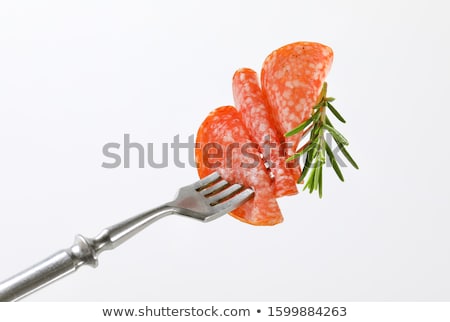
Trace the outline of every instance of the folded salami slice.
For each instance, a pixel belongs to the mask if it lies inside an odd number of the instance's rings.
[[[249,68],[243,68],[236,71],[233,77],[232,87],[235,104],[241,114],[244,125],[248,130],[254,142],[258,143],[259,149],[273,178],[274,184],[274,192],[276,197],[291,195],[298,193],[297,186],[297,180],[300,174],[299,167],[288,168],[289,164],[286,163],[284,138],[282,133],[278,132],[270,110],[260,88],[257,73]]]
[[[261,73],[261,80],[262,90],[268,102],[277,127],[281,133],[285,133],[293,129],[306,120],[311,116],[312,108],[315,104],[317,100],[324,81],[332,64],[333,57],[333,53],[332,49],[319,43],[309,42],[297,42],[282,47],[272,52],[264,61]],[[292,143],[291,153],[295,150],[301,137],[301,133],[285,140]]]
[[[217,170],[225,180],[234,183],[240,183],[255,190],[255,197],[232,212],[231,215],[240,220],[255,225],[273,225],[282,222],[283,218],[274,195],[274,191],[268,169],[264,166],[264,162],[260,157],[258,146],[252,139],[242,120],[240,113],[233,106],[223,106],[212,111],[200,126],[196,139],[196,156],[199,176],[203,177]]]

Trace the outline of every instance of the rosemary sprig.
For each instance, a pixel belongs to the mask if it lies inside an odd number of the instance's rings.
[[[304,186],[304,190],[308,189],[310,193],[317,190],[321,199],[322,196],[323,185],[322,178],[322,169],[327,157],[340,180],[344,182],[344,177],[334,154],[329,145],[325,139],[325,132],[331,134],[339,149],[354,168],[359,169],[357,164],[345,148],[349,143],[347,139],[338,131],[334,127],[331,123],[327,115],[327,108],[342,124],[347,122],[331,103],[335,99],[326,96],[327,90],[327,83],[325,82],[320,93],[317,104],[313,107],[313,111],[311,117],[292,130],[284,135],[288,137],[302,132],[304,136],[310,133],[310,139],[298,151],[286,160],[290,161],[306,154],[306,158],[303,166],[302,173],[297,183],[302,183],[308,174],[310,174]]]

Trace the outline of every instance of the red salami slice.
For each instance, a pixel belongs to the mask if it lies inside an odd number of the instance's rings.
[[[225,106],[216,109],[210,113],[201,125],[198,131],[196,141],[196,159],[199,166],[198,173],[201,178],[217,170],[222,177],[231,183],[238,183],[252,188],[256,191],[254,198],[230,213],[240,220],[255,225],[273,225],[281,222],[283,218],[274,195],[274,192],[268,172],[260,157],[257,144],[253,141],[242,120],[240,113],[233,106]]]
[[[261,74],[262,91],[266,97],[278,128],[281,133],[285,133],[293,129],[310,117],[313,107],[316,102],[326,76],[331,66],[333,58],[333,53],[330,47],[317,43],[309,42],[298,42],[287,45],[276,50],[269,55],[264,62]],[[295,147],[298,143],[301,134],[287,138],[287,141],[293,143]]]
[[[236,71],[233,77],[233,94],[236,107],[241,114],[243,122],[252,137],[252,141],[258,143],[260,152],[267,163],[273,178],[275,196],[279,197],[298,193],[296,182],[300,174],[299,167],[287,168],[286,159],[284,155],[284,137],[277,130],[267,103],[260,88],[257,73],[249,68],[243,68]]]

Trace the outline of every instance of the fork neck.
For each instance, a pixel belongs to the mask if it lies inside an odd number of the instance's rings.
[[[103,251],[113,249],[120,245],[138,233],[157,220],[176,212],[175,208],[166,204],[135,216],[104,229],[93,239],[90,242],[94,249],[97,256]]]

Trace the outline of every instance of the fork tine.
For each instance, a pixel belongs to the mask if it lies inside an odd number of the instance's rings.
[[[200,180],[189,185],[179,188],[176,199],[164,205],[174,208],[175,213],[208,222],[215,219],[228,212],[238,207],[251,198],[254,192],[251,188],[247,188],[240,184],[232,184],[223,179],[217,172],[214,172]]]
[[[209,175],[194,183],[193,185],[194,189],[198,190],[202,189],[206,187],[210,184],[216,181],[221,178],[218,172],[214,172]]]
[[[232,196],[237,192],[243,188],[242,185],[238,184],[233,184],[216,194],[212,195],[212,196],[207,198],[210,205],[213,205],[220,202],[222,200],[226,198],[228,198]]]
[[[231,211],[240,206],[253,197],[254,193],[254,191],[250,188],[246,188],[246,189],[241,191],[230,198],[222,202],[220,202],[213,206],[213,207],[217,213],[222,214],[227,213]]]
[[[222,190],[226,187],[230,185],[227,181],[223,180],[218,181],[210,185],[206,188],[200,191],[201,194],[206,197],[211,194],[216,193]]]

